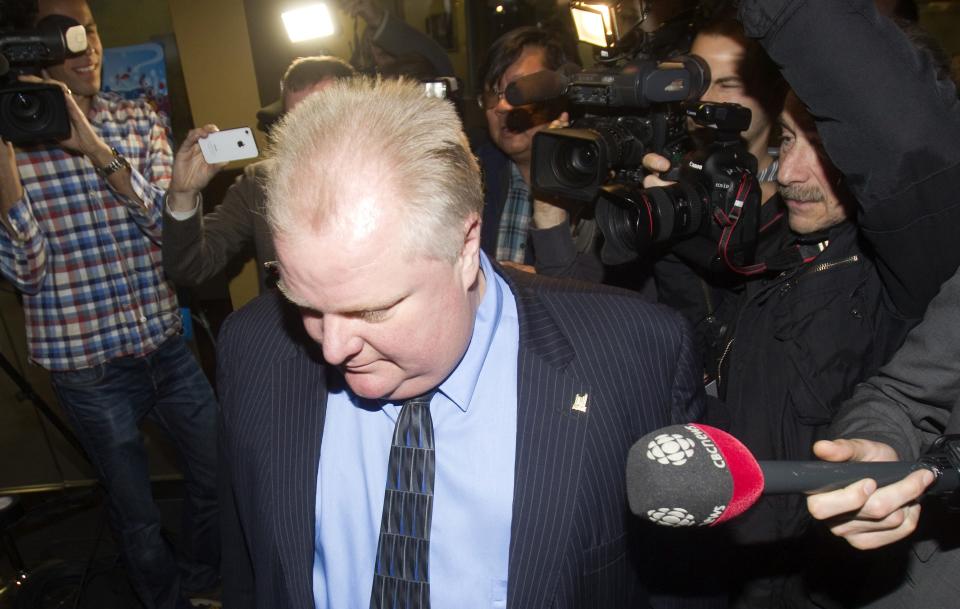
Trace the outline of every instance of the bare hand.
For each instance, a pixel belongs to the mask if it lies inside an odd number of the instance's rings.
[[[550,129],[566,128],[569,127],[569,112],[564,111],[555,119],[547,126]]]
[[[660,174],[664,173],[670,170],[671,165],[668,159],[656,153],[649,153],[643,156],[642,163],[643,167],[650,173],[644,177],[643,184],[644,188],[669,186],[676,182],[666,181],[660,178]]]
[[[0,140],[0,214],[4,220],[7,213],[19,199],[23,197],[23,192],[16,160],[15,150],[12,144],[4,140]]]
[[[807,500],[808,510],[817,520],[830,520],[830,529],[833,534],[844,538],[853,546],[860,549],[874,549],[908,537],[916,528],[920,512],[920,505],[915,503],[934,479],[933,473],[926,469],[912,473],[898,482],[878,489],[875,481],[870,479],[861,480],[839,490],[811,495]],[[866,462],[895,461],[898,457],[895,451],[887,444],[868,440],[856,439],[852,440],[820,441],[814,445],[814,453],[823,460],[833,462],[857,461]]]
[[[172,179],[168,191],[168,206],[175,211],[190,211],[196,206],[196,196],[227,163],[213,164],[207,163],[200,148],[199,141],[208,135],[218,131],[217,125],[209,124],[190,131],[175,155]]]

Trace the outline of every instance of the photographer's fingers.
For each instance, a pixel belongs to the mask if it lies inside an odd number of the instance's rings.
[[[654,153],[647,153],[642,159],[643,168],[650,172],[662,173],[670,170],[671,165],[669,160],[661,155]]]
[[[659,174],[669,171],[671,167],[670,161],[661,155],[654,153],[647,153],[642,160],[642,166],[648,172],[643,181],[644,188],[671,186],[674,182],[662,179]]]
[[[64,94],[65,103],[72,129],[70,136],[66,139],[58,142],[63,148],[80,152],[96,162],[100,161],[104,157],[113,157],[109,147],[92,127],[84,112],[80,107],[70,88],[64,83],[51,78],[45,70],[41,72],[44,78],[31,75],[22,75],[18,77],[19,81],[40,84],[46,84],[60,87]]]
[[[185,150],[189,149],[197,144],[198,140],[220,130],[218,128],[215,124],[208,124],[198,128],[191,129],[181,145],[181,150]]]
[[[563,112],[555,119],[549,124],[548,128],[550,129],[565,128],[569,126],[569,112]]]
[[[169,189],[171,206],[177,210],[188,211],[196,193],[203,189],[220,169],[225,166],[225,163],[213,164],[207,163],[198,142],[203,138],[218,131],[217,125],[210,124],[190,130],[180,147],[174,159],[174,166],[173,175]]]
[[[6,223],[7,213],[17,201],[22,198],[23,192],[16,160],[16,152],[13,144],[0,138],[0,222]]]

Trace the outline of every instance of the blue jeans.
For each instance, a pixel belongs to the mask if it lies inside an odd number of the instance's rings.
[[[182,591],[197,591],[217,586],[219,561],[219,534],[216,496],[217,426],[218,407],[211,386],[181,336],[174,336],[146,357],[123,357],[89,369],[52,373],[53,386],[61,404],[107,492],[111,525],[120,545],[132,586],[147,609],[170,609],[186,607]],[[162,536],[159,512],[152,497],[147,454],[139,425],[146,416],[157,423],[171,438],[179,454],[185,485],[181,549],[179,558]]]

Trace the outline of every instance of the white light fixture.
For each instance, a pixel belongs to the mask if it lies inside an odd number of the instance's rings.
[[[608,47],[614,44],[619,35],[615,12],[613,8],[607,4],[596,2],[573,1],[570,8],[579,40],[600,47]]]
[[[295,43],[307,40],[329,36],[335,32],[334,23],[327,5],[323,3],[315,3],[303,7],[283,12],[281,16],[290,41]]]

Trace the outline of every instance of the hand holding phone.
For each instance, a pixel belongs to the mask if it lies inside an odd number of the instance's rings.
[[[198,142],[205,161],[210,164],[217,164],[258,157],[259,153],[256,142],[249,127],[241,127],[212,133],[202,138]]]

